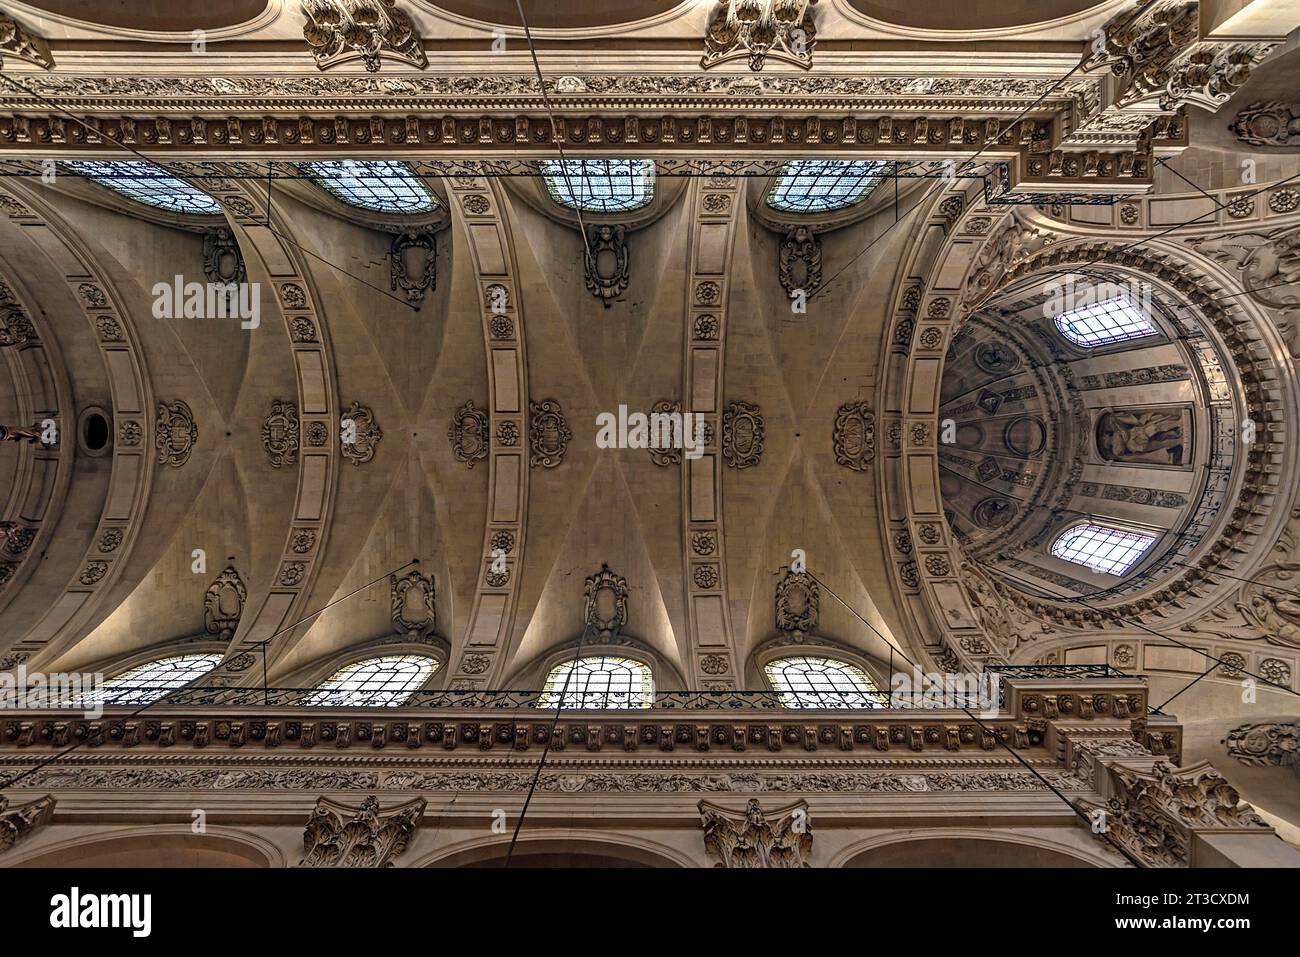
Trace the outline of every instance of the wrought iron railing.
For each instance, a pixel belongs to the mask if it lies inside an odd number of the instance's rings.
[[[1107,665],[988,665],[983,675],[961,680],[956,676],[945,676],[946,685],[932,683],[914,690],[831,691],[827,690],[788,692],[758,691],[656,691],[652,695],[609,692],[576,691],[565,695],[565,710],[626,710],[691,711],[906,708],[986,708],[1003,705],[1005,678],[1115,679],[1129,677]],[[560,702],[557,693],[531,690],[324,690],[317,688],[188,686],[177,690],[163,685],[93,692],[77,696],[18,697],[21,692],[10,692],[0,703],[0,710],[27,707],[82,711],[94,708],[278,707],[319,708],[367,708],[512,710],[525,709],[554,710]]]

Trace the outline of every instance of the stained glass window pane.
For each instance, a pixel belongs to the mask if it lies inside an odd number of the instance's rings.
[[[653,199],[654,171],[652,160],[613,159],[609,160],[552,160],[541,163],[546,185],[551,196],[559,205],[598,212],[617,212],[633,210],[647,205]]]
[[[1100,572],[1121,576],[1131,569],[1156,541],[1156,536],[1090,524],[1082,524],[1069,529],[1061,534],[1052,545],[1051,552],[1056,557],[1088,567]]]
[[[784,164],[778,172],[776,181],[768,193],[767,202],[774,209],[790,212],[822,212],[848,207],[864,200],[879,182],[886,164],[882,161],[796,160]]]
[[[1156,335],[1159,331],[1149,318],[1145,315],[1124,295],[1065,312],[1056,316],[1054,321],[1058,329],[1068,340],[1081,347],[1092,348],[1110,343]]]
[[[220,204],[209,194],[173,176],[155,164],[144,161],[96,161],[63,161],[59,164],[65,169],[112,189],[132,199],[150,206],[183,213],[204,214],[217,214],[221,212]]]
[[[653,700],[653,681],[650,668],[642,662],[620,657],[595,656],[562,663],[551,671],[538,704],[541,708],[556,708],[560,704],[563,693],[563,708],[586,709],[622,709],[651,707]]]
[[[75,706],[86,707],[100,702],[105,706],[137,705],[150,704],[162,698],[169,692],[183,687],[206,674],[222,660],[223,655],[214,653],[166,657],[138,666],[106,680],[98,689],[83,696]]]
[[[389,213],[413,213],[433,210],[439,207],[439,201],[424,185],[405,162],[370,160],[343,160],[299,163],[298,168],[310,175],[317,184],[346,203],[360,208]]]
[[[870,693],[879,691],[872,679],[860,668],[845,662],[821,657],[801,656],[782,658],[771,662],[765,666],[766,675],[773,688],[781,695],[782,704],[789,708],[863,708],[884,707],[885,695]]]
[[[319,686],[317,691],[299,703],[310,706],[352,707],[359,706],[397,706],[423,685],[438,666],[438,661],[432,657],[405,655],[373,658],[352,664],[340,670]]]

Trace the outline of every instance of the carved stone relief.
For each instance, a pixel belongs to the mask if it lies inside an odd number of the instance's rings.
[[[390,285],[393,290],[401,289],[409,302],[421,302],[429,290],[436,289],[436,241],[432,229],[416,230],[406,230],[394,236],[390,249]]]
[[[198,433],[191,410],[184,401],[176,400],[172,402],[160,401],[157,406],[157,419],[155,427],[155,446],[158,462],[178,469],[187,462],[197,441]]]
[[[271,413],[263,423],[262,432],[262,442],[273,468],[279,468],[296,463],[299,447],[299,418],[296,403],[285,400],[277,400],[272,403]]]
[[[572,436],[559,403],[550,399],[540,402],[530,401],[529,448],[529,463],[531,467],[553,468],[561,464]]]
[[[48,44],[44,38],[28,31],[9,16],[0,12],[0,57],[13,56],[35,64],[47,70],[53,69],[54,63]]]
[[[822,279],[821,244],[815,234],[805,226],[796,226],[788,231],[780,247],[778,277],[780,284],[787,294],[793,296],[797,290],[809,295],[820,286]]]
[[[10,849],[33,832],[50,821],[56,804],[56,799],[49,795],[27,803],[10,807],[9,799],[0,794],[0,855]],[[0,17],[0,28],[5,20]]]
[[[1246,143],[1257,146],[1291,146],[1300,145],[1300,103],[1287,103],[1279,101],[1253,103],[1237,113],[1236,117],[1229,127],[1239,139]]]
[[[358,58],[362,59],[368,72],[378,72],[382,56],[389,56],[422,69],[428,66],[421,40],[408,16],[397,8],[396,0],[302,0],[302,10],[307,19],[302,30],[319,68],[323,70],[340,62]]]
[[[1164,762],[1156,762],[1149,772],[1113,764],[1109,768],[1118,794],[1104,805],[1083,798],[1077,804],[1086,811],[1103,812],[1108,837],[1150,867],[1185,867],[1189,865],[1191,838],[1195,829],[1250,829],[1267,826],[1249,806],[1240,806],[1240,794],[1207,762],[1188,768],[1176,768]]]
[[[615,638],[627,623],[628,605],[628,589],[626,579],[612,572],[607,565],[603,564],[601,570],[594,575],[586,578],[584,592],[584,622],[603,639]]]
[[[759,464],[763,450],[764,430],[764,420],[757,405],[741,401],[730,402],[723,416],[722,439],[722,452],[724,460],[731,468],[742,469]]]
[[[226,285],[244,283],[247,279],[245,263],[237,242],[230,229],[223,227],[215,227],[205,231],[203,245],[204,267],[205,276],[210,283]]]
[[[383,438],[383,434],[375,422],[372,411],[355,400],[342,417],[340,435],[341,452],[355,466],[371,461],[375,454],[378,442]]]
[[[406,850],[427,804],[424,798],[413,799],[382,812],[378,799],[373,795],[366,798],[358,808],[320,797],[306,826],[304,834],[304,857],[299,865],[305,867],[333,867],[388,868],[393,866],[393,861]]]
[[[205,594],[205,630],[210,634],[218,634],[224,641],[232,638],[238,626],[247,596],[246,588],[234,566],[228,566],[210,585]]]
[[[816,35],[814,20],[807,0],[781,0],[765,11],[764,5],[753,0],[718,0],[708,15],[705,39],[705,52],[700,64],[705,69],[736,58],[746,58],[751,71],[761,71],[768,57],[807,69],[811,67]]]
[[[422,576],[417,568],[402,576],[390,575],[391,617],[398,632],[411,637],[420,637],[434,630],[436,617],[435,606],[435,586],[431,576]]]
[[[471,399],[457,409],[448,431],[454,457],[458,461],[467,463],[469,468],[473,469],[475,462],[487,458],[489,445],[488,428],[488,413],[484,410],[476,409]]]
[[[875,455],[875,417],[866,402],[849,402],[838,408],[833,431],[833,446],[837,463],[857,471],[865,471]]]
[[[1189,410],[1182,408],[1135,408],[1106,410],[1097,418],[1096,433],[1098,454],[1104,459],[1114,462],[1182,466],[1190,456],[1191,418]]]
[[[1244,764],[1255,766],[1291,766],[1300,769],[1300,722],[1272,722],[1245,724],[1231,730],[1224,741],[1228,754]]]
[[[657,466],[664,467],[681,464],[683,457],[683,448],[671,443],[674,430],[670,423],[685,420],[681,418],[682,402],[671,400],[661,400],[653,405],[650,414],[650,443],[647,447],[652,461]],[[659,440],[671,441],[668,445],[653,444]],[[697,436],[695,442],[703,442],[703,436]],[[658,423],[668,422],[670,425],[659,427]]]
[[[587,246],[584,256],[586,288],[601,301],[604,307],[609,308],[614,300],[627,289],[629,281],[629,257],[625,234],[625,227],[605,224],[587,227]]]
[[[812,576],[805,572],[796,572],[785,569],[785,574],[777,585],[775,599],[776,625],[779,630],[797,639],[814,631],[817,625],[819,613],[819,588]]]
[[[735,811],[708,801],[699,802],[705,849],[717,868],[802,868],[810,866],[812,839],[807,802],[802,801],[774,810],[769,818],[763,811],[757,798],[750,798],[744,812]]]

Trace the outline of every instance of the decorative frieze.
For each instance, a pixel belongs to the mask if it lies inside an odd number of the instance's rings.
[[[358,808],[320,797],[304,830],[304,856],[299,865],[305,867],[391,868],[394,860],[406,850],[427,804],[424,798],[416,798],[382,812],[378,799],[373,794],[364,800]]]

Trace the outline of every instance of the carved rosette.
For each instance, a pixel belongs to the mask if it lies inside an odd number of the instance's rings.
[[[157,420],[155,426],[155,446],[158,462],[178,469],[187,462],[197,441],[198,431],[191,410],[184,401],[176,400],[172,402],[160,401],[157,405]]]
[[[476,409],[471,399],[457,409],[448,431],[448,436],[456,461],[465,462],[472,469],[476,461],[487,459],[489,449],[488,416],[486,410]]]
[[[814,233],[806,226],[795,226],[788,231],[780,248],[779,257],[778,280],[788,296],[794,296],[798,291],[808,296],[822,284],[822,255],[820,242]]]
[[[397,9],[396,0],[302,0],[302,10],[306,18],[303,33],[319,68],[323,70],[338,63],[357,58],[362,59],[368,72],[379,71],[381,57],[389,56],[422,69],[428,66],[421,40],[407,15]]]
[[[404,230],[395,236],[390,247],[390,285],[393,290],[402,290],[407,300],[413,302],[422,301],[429,290],[436,289],[436,247],[434,234],[431,229]]]
[[[378,443],[384,435],[375,422],[372,410],[354,401],[342,417],[340,435],[341,453],[355,466],[371,461],[374,457]]]
[[[531,467],[553,468],[561,464],[572,436],[559,403],[549,399],[541,402],[529,401],[530,420],[529,429],[529,463]]]
[[[818,622],[819,610],[819,588],[812,576],[805,572],[795,572],[783,568],[785,574],[776,587],[775,603],[776,625],[779,630],[798,639],[814,630]]]
[[[812,838],[807,801],[800,801],[765,814],[756,798],[750,798],[744,811],[735,811],[704,800],[699,803],[706,852],[716,868],[756,869],[765,868],[802,868],[810,866]]]
[[[601,571],[586,578],[584,592],[585,605],[584,612],[584,622],[605,640],[616,637],[627,622],[628,602],[628,589],[626,579],[612,572],[606,564],[602,564]]]
[[[271,413],[262,426],[262,442],[273,468],[280,468],[286,465],[292,465],[296,462],[299,449],[299,418],[296,403],[285,400],[277,400],[272,403]]]
[[[0,794],[0,855],[9,849],[51,820],[57,800],[50,794],[28,803],[11,807],[7,798]]]
[[[742,469],[758,465],[763,451],[764,429],[764,420],[757,405],[741,401],[730,402],[723,416],[722,454],[725,461],[731,468]]]
[[[587,227],[587,240],[584,258],[586,288],[608,309],[616,298],[626,291],[629,281],[629,257],[625,235],[625,227],[605,224]]]
[[[333,867],[386,868],[393,867],[393,861],[406,850],[427,804],[424,798],[416,798],[382,812],[377,797],[370,795],[357,808],[320,797],[304,831],[304,857],[299,865],[305,867]]]
[[[209,586],[205,594],[205,630],[210,634],[217,634],[224,640],[229,640],[234,634],[238,626],[247,597],[246,588],[234,566],[228,566]]]
[[[857,471],[865,471],[875,455],[875,417],[866,402],[850,402],[838,407],[833,430],[833,447],[837,463]]]
[[[421,636],[434,630],[436,620],[435,603],[435,586],[431,576],[422,576],[416,568],[401,577],[395,574],[390,576],[391,617],[398,634],[411,636]]]

